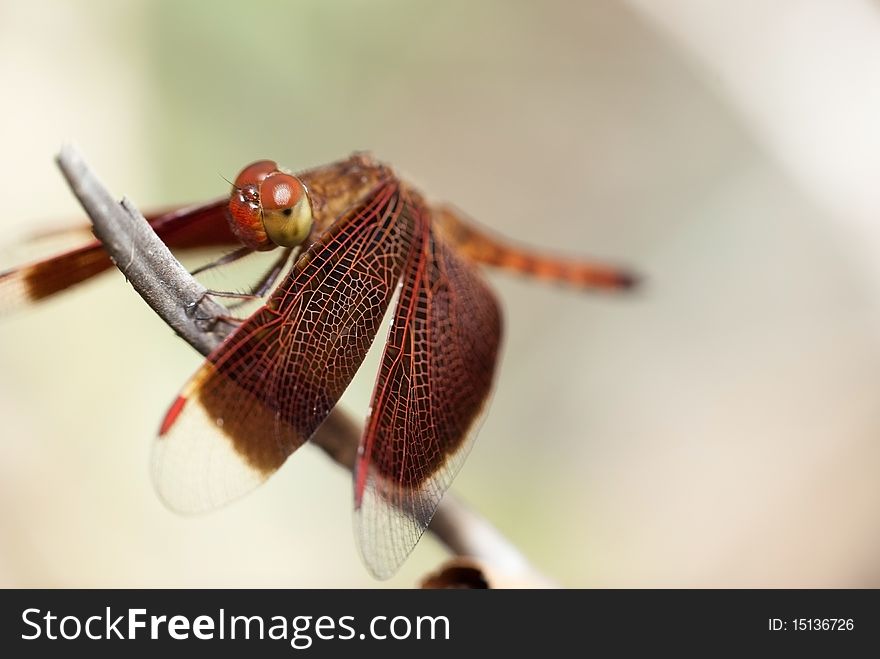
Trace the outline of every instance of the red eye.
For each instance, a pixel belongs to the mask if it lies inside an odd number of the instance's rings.
[[[277,171],[277,163],[270,160],[260,160],[249,165],[242,170],[236,178],[229,202],[230,226],[235,236],[246,246],[259,251],[272,249],[276,246],[267,236],[263,225],[259,187],[264,180]]]
[[[268,176],[278,169],[276,162],[269,160],[261,160],[250,164],[241,171],[235,180],[235,187],[242,188],[248,185],[255,185],[260,183]]]
[[[284,211],[295,206],[303,196],[304,192],[301,182],[294,176],[280,172],[276,172],[266,177],[259,186],[259,192],[261,205],[264,211]]]

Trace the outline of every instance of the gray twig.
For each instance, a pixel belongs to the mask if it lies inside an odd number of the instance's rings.
[[[209,298],[206,289],[186,271],[156,234],[132,202],[125,198],[118,204],[88,165],[76,147],[64,145],[56,160],[70,186],[92,221],[95,234],[102,243],[116,265],[147,304],[182,338],[203,355],[207,355],[230,334],[235,326],[225,320],[229,310]],[[497,570],[522,577],[532,576],[536,584],[548,584],[529,564],[522,554],[486,520],[448,493],[441,503],[428,530],[455,555],[472,557]],[[342,410],[335,408],[311,440],[338,464],[350,470],[354,467],[361,430]]]

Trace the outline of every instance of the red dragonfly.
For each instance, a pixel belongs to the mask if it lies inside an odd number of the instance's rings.
[[[207,204],[164,212],[147,217],[156,232],[172,250],[211,246],[237,247],[210,266],[229,262],[254,252],[281,248],[279,257],[253,290],[263,297],[287,271],[261,307],[244,319],[187,382],[163,419],[153,450],[152,473],[159,495],[172,510],[190,513],[210,510],[240,497],[267,479],[312,435],[334,407],[361,364],[396,293],[396,300],[354,472],[354,504],[358,545],[368,570],[381,579],[394,573],[414,548],[470,449],[493,382],[502,331],[500,306],[477,267],[481,263],[587,289],[629,289],[636,281],[631,274],[615,267],[542,255],[491,236],[450,207],[430,204],[387,166],[360,152],[344,160],[293,175],[267,159],[250,164],[236,178],[230,196]],[[0,311],[43,299],[108,269],[112,264],[98,241],[36,263],[0,273]]]

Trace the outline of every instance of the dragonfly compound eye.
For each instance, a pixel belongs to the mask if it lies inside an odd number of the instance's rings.
[[[292,175],[276,171],[265,178],[259,185],[259,193],[263,224],[267,237],[278,246],[291,247],[301,244],[308,236],[313,224],[312,210],[306,189],[299,179]]]
[[[270,174],[278,171],[276,162],[269,160],[261,160],[250,164],[239,173],[235,180],[228,205],[230,226],[233,233],[242,244],[257,251],[272,250],[277,245],[266,233],[263,223],[260,203],[259,186]]]
[[[266,177],[279,170],[276,162],[269,160],[260,160],[250,164],[241,171],[235,179],[235,187],[240,189],[250,185],[259,185]]]

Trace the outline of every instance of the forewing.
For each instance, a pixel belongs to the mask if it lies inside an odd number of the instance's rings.
[[[212,509],[242,495],[266,479],[316,430],[343,393],[366,354],[391,299],[412,248],[415,226],[395,179],[380,185],[363,203],[340,218],[304,254],[265,305],[245,321],[206,361],[169,410],[154,446],[153,479],[161,496],[170,507],[186,513]]]
[[[421,209],[416,247],[405,269],[403,282],[373,395],[370,416],[361,445],[355,472],[355,521],[360,551],[369,570],[381,579],[394,573],[414,548],[472,445],[478,421],[490,395],[502,331],[500,310],[496,299],[476,269],[431,232],[425,209]]]
[[[13,311],[25,305],[34,303],[61,292],[76,284],[86,281],[110,268],[112,264],[100,241],[92,240],[85,245],[36,262],[14,268],[0,273],[0,315]],[[210,203],[157,213],[146,217],[161,239],[174,251],[194,248],[236,244],[235,239],[231,233],[226,215],[227,200],[220,200]]]

